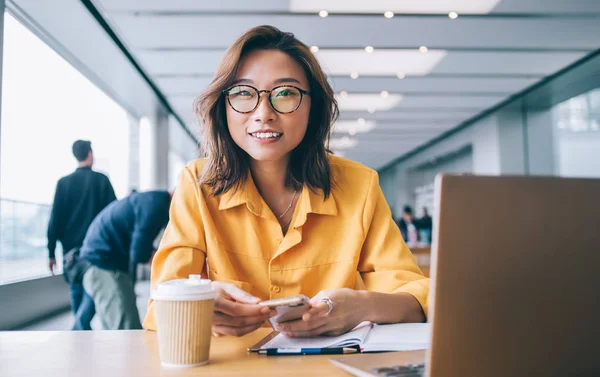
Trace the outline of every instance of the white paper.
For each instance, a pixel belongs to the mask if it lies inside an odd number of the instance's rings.
[[[368,322],[363,322],[353,330],[345,334],[335,337],[291,338],[280,334],[261,347],[261,349],[278,348],[317,348],[361,346],[363,352],[394,351],[404,351],[421,350],[429,348],[431,326],[427,323],[414,323],[379,325],[374,325]]]
[[[363,352],[388,351],[404,351],[421,350],[429,348],[431,326],[427,323],[402,323],[400,324],[376,325],[371,329],[363,343]]]
[[[281,334],[278,335],[261,347],[261,349],[280,348],[317,348],[340,347],[347,347],[362,344],[367,336],[372,326],[371,323],[366,322],[360,324],[353,330],[345,334],[335,337],[328,337],[324,336],[309,338],[291,338]]]

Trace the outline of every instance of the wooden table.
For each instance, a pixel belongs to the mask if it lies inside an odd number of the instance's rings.
[[[414,257],[417,264],[421,269],[425,276],[429,277],[430,271],[430,266],[431,250],[430,246],[414,246],[409,248],[410,249]]]
[[[5,377],[35,376],[102,377],[133,376],[147,377],[158,376],[301,376],[325,376],[330,377],[350,375],[334,366],[328,361],[330,357],[356,357],[356,355],[266,357],[247,353],[246,349],[268,334],[271,330],[264,328],[240,338],[229,337],[213,338],[209,365],[193,368],[166,368],[161,366],[159,357],[156,333],[151,331],[73,331],[47,332],[0,332],[0,376]]]

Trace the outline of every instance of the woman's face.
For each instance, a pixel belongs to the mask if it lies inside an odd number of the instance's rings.
[[[226,112],[228,128],[235,143],[242,149],[255,161],[276,161],[289,158],[291,151],[298,146],[303,139],[307,129],[311,103],[310,95],[303,94],[300,105],[295,111],[283,114],[274,110],[269,100],[268,93],[261,93],[258,106],[252,111],[245,113],[240,113],[232,108],[232,102],[238,109],[251,108],[255,100],[255,93],[249,87],[243,88],[238,91],[231,92],[226,105]],[[307,79],[302,68],[293,58],[278,50],[256,50],[251,52],[241,61],[236,78],[232,85],[251,86],[259,90],[270,90],[276,87],[284,85],[294,86],[306,91],[310,91]],[[292,109],[299,93],[292,89],[288,90],[283,88],[272,94],[272,100],[277,104],[279,109],[287,110]]]

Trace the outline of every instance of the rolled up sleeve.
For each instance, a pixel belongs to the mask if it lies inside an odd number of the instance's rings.
[[[206,255],[206,244],[201,212],[203,205],[203,197],[199,186],[190,170],[186,167],[183,171],[178,185],[173,197],[170,208],[170,219],[157,252],[152,261],[151,278],[151,286],[153,291],[157,283],[174,279],[186,278],[191,274],[202,274],[205,265]],[[156,330],[156,325],[152,298],[148,304],[148,310],[143,325],[145,329]]]
[[[358,269],[367,290],[388,293],[409,293],[417,299],[426,315],[428,310],[429,279],[425,277],[417,265],[413,256],[403,239],[399,229],[392,219],[391,212],[379,185],[377,173],[373,172],[363,214],[363,225],[366,236],[361,252]]]

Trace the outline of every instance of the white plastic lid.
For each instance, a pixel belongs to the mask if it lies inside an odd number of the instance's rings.
[[[191,274],[188,279],[177,279],[159,283],[152,294],[152,299],[162,301],[191,301],[211,299],[215,299],[217,296],[217,291],[212,288],[211,280],[207,279],[202,279],[200,275],[195,275]]]

